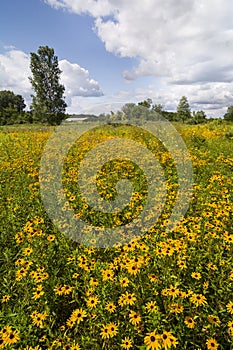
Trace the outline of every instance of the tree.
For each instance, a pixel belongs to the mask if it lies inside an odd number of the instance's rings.
[[[24,102],[23,96],[14,94],[12,91],[7,90],[3,90],[1,91],[0,92],[0,108],[4,108],[2,109],[8,108],[12,108],[19,112],[23,111],[23,110],[26,106]]]
[[[204,123],[206,120],[206,115],[204,111],[201,110],[196,112],[194,110],[193,113],[193,117],[191,121],[193,124],[197,124]]]
[[[233,106],[229,106],[227,110],[227,112],[224,116],[224,119],[228,121],[233,121]]]
[[[190,119],[191,117],[191,112],[188,101],[187,97],[183,96],[182,96],[177,107],[177,114],[178,120],[182,120],[183,124],[185,122],[183,121]]]
[[[60,124],[63,119],[65,119],[65,112],[66,104],[63,96],[65,89],[63,85],[59,82],[61,71],[58,65],[58,58],[54,54],[54,49],[47,46],[39,46],[37,53],[30,53],[31,57],[30,66],[33,77],[29,78],[36,95],[32,95],[32,100],[31,109],[34,115],[36,121],[46,122],[52,125]]]
[[[159,113],[161,113],[163,110],[163,105],[161,104],[156,104],[152,105],[152,111]]]
[[[19,122],[23,122],[26,115],[24,111],[23,111],[26,106],[23,97],[19,95],[14,94],[14,92],[7,90],[4,90],[0,91],[0,123],[1,125],[18,123]]]

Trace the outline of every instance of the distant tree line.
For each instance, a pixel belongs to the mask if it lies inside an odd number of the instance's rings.
[[[0,125],[23,123],[44,123],[52,125],[58,125],[69,116],[65,111],[67,107],[64,96],[65,88],[60,82],[60,77],[61,71],[58,65],[58,58],[54,53],[54,49],[47,46],[39,46],[37,53],[31,52],[30,66],[32,75],[29,79],[35,94],[31,95],[32,101],[29,111],[25,111],[26,104],[22,96],[14,93],[13,91],[5,90],[0,91]],[[110,122],[126,120],[134,120],[140,123],[146,120],[155,120],[158,113],[170,121],[175,121],[192,124],[200,124],[208,121],[205,112],[201,110],[191,112],[188,100],[186,96],[182,96],[177,106],[176,112],[171,112],[164,110],[164,106],[160,104],[153,104],[152,99],[147,99],[138,103],[126,103],[121,110],[115,113],[103,114],[99,114],[98,119]],[[233,106],[229,106],[223,118],[228,121],[233,121]],[[93,120],[93,115],[92,117],[85,120]]]
[[[197,124],[204,123],[208,120],[204,111],[195,111],[191,112],[187,97],[182,96],[178,104],[176,112],[172,112],[164,110],[164,107],[160,104],[153,104],[152,99],[147,99],[143,101],[136,104],[134,103],[128,103],[123,106],[121,111],[117,111],[116,113],[111,112],[110,114],[103,114],[99,117],[105,120],[112,122],[122,121],[133,120],[138,123],[151,120],[152,121],[157,119],[159,114],[160,115],[169,121],[186,123],[193,124]]]

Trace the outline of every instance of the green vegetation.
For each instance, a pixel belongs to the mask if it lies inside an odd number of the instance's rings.
[[[46,143],[54,130],[52,126],[38,125],[0,126],[0,194],[1,198],[0,219],[1,224],[0,239],[0,275],[1,279],[0,300],[0,349],[13,350],[77,349],[86,350],[152,349],[203,350],[231,350],[233,342],[233,199],[232,195],[233,175],[233,125],[224,121],[214,121],[203,125],[174,124],[189,149],[194,171],[194,189],[189,209],[181,223],[171,233],[165,230],[176,196],[177,184],[171,154],[139,128],[126,125],[109,125],[90,131],[73,145],[65,161],[63,179],[66,201],[63,209],[64,213],[74,210],[74,218],[97,219],[79,193],[77,185],[79,164],[88,151],[100,143],[115,137],[123,137],[139,142],[148,148],[162,165],[166,177],[167,199],[161,215],[147,233],[122,246],[102,249],[96,248],[93,240],[87,247],[71,240],[60,232],[65,222],[58,222],[58,229],[54,226],[45,211],[40,195],[39,173],[41,156]],[[98,178],[98,190],[105,199],[114,198],[116,182],[122,176],[130,176],[137,170],[136,179],[140,185],[132,197],[132,205],[114,223],[120,225],[143,209],[144,183],[143,175],[129,162],[109,162],[102,170]],[[107,220],[117,219],[109,216]]]

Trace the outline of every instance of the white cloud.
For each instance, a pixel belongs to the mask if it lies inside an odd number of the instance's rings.
[[[30,96],[33,92],[28,77],[32,75],[30,68],[30,55],[25,53],[24,52],[10,47],[4,54],[0,54],[0,90],[9,90],[22,95],[25,99],[29,108],[30,103]],[[75,63],[71,63],[67,60],[59,60],[59,66],[62,71],[61,78],[61,82],[65,87],[65,95],[67,98],[67,103],[69,107],[72,103],[72,99],[78,96],[83,96],[87,97],[92,96],[102,96],[103,94],[97,81],[89,77],[89,72]]]
[[[28,97],[31,91],[30,84],[28,78],[30,76],[29,59],[29,55],[19,50],[11,49],[4,54],[0,54],[0,90],[11,90],[18,94],[23,93]]]
[[[102,96],[103,94],[99,86],[98,82],[90,78],[88,70],[81,67],[75,63],[71,63],[66,60],[59,61],[59,66],[62,72],[61,75],[61,80],[65,87],[66,88],[65,93],[67,97],[78,96],[83,96],[87,97],[96,96]]]
[[[111,4],[108,0],[87,0],[83,1],[63,0],[45,0],[46,3],[58,9],[58,8],[62,8],[78,14],[87,13],[94,16],[104,16],[108,15],[112,12],[114,7]]]
[[[226,106],[232,101],[233,65],[233,23],[232,19],[233,7],[232,0],[149,0],[95,0],[84,1],[80,0],[46,0],[50,5],[65,8],[77,14],[86,13],[94,17],[95,23],[95,30],[100,39],[104,42],[106,50],[121,57],[133,57],[138,59],[138,65],[128,71],[123,72],[124,79],[131,81],[139,77],[148,76],[154,76],[160,79],[164,88],[161,92],[165,101],[173,96],[173,105],[180,97],[180,93],[189,94],[195,106],[200,106],[204,109],[213,110],[213,101],[221,113],[224,102]]]

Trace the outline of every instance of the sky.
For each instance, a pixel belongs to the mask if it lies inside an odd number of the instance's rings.
[[[30,69],[30,52],[37,52],[39,46],[48,46],[53,48],[58,59],[61,72],[61,82],[65,87],[65,98],[68,106],[66,112],[71,114],[90,113],[96,114],[119,110],[125,103],[132,102],[137,103],[150,97],[154,103],[163,105],[165,110],[175,111],[180,98],[185,94],[192,110],[204,110],[208,117],[222,117],[226,111],[228,106],[233,105],[233,0],[225,0],[84,0],[0,0],[0,90],[9,90],[23,96],[29,109],[33,91],[28,77],[32,75]]]

